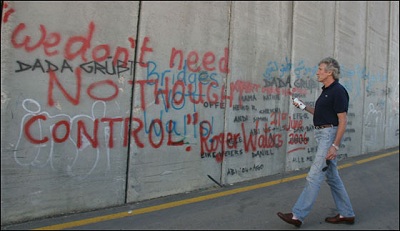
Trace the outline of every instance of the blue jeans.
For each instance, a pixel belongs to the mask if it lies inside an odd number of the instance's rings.
[[[307,182],[300,196],[292,209],[292,212],[302,223],[311,210],[320,190],[320,185],[326,176],[326,181],[330,187],[331,193],[336,206],[336,208],[339,214],[345,217],[351,217],[355,216],[350,200],[343,183],[339,175],[337,168],[337,158],[333,159],[325,172],[321,171],[326,165],[326,161],[325,157],[335,138],[337,130],[337,127],[332,127],[316,130],[314,130],[315,138],[317,142],[317,152],[315,158],[306,178]]]

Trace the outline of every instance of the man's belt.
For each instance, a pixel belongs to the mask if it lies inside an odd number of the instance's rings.
[[[322,129],[330,127],[335,127],[331,124],[327,124],[329,125],[324,125],[314,126],[314,129]]]

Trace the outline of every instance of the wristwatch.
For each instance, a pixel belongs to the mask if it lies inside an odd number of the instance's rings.
[[[339,148],[339,147],[333,143],[332,145],[338,152]]]

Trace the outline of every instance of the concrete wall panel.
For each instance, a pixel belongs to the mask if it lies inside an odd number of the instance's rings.
[[[298,98],[307,104],[313,106],[321,91],[322,85],[316,80],[316,74],[318,67],[318,63],[321,59],[329,56],[333,56],[334,52],[335,22],[335,8],[335,2],[294,2],[293,19],[293,31],[292,62],[291,68],[292,78],[292,85],[298,89],[292,96]],[[313,132],[313,123],[311,115],[291,106],[288,113],[302,122],[302,128],[288,134],[288,144],[286,162],[286,170],[294,170],[310,166],[316,151],[316,144]]]
[[[138,2],[113,3],[67,2],[6,2],[7,10],[13,9],[5,24],[3,18],[1,42],[2,53],[1,84],[2,99],[1,122],[1,194],[1,220],[10,222],[52,215],[124,204],[127,160],[127,147],[123,145],[124,118],[129,117],[132,85],[127,83],[130,78],[129,71],[118,74],[113,68],[112,59],[118,49],[128,51],[129,59],[133,57],[134,51],[129,40],[136,37],[135,22],[137,18]],[[114,126],[108,121],[115,120]],[[115,12],[111,18],[109,12]]]
[[[367,2],[341,2],[336,3],[337,7],[336,16],[335,45],[335,55],[341,63],[340,83],[343,84],[348,91],[350,98],[347,127],[339,152],[339,158],[347,158],[345,157],[360,155],[362,148],[363,121],[362,117],[364,109],[363,104],[365,92],[364,92],[365,78],[364,80],[366,52],[365,50],[366,38],[366,22]]]
[[[388,79],[389,37],[389,20],[390,12],[389,10],[390,2],[368,2],[367,9],[366,61],[365,86],[364,117],[363,146],[363,153],[379,150],[384,148],[385,142],[384,142],[386,110],[386,100]],[[384,14],[381,12],[387,12]]]
[[[399,141],[399,51],[399,8],[399,2],[392,1],[390,4],[390,20],[389,51],[388,76],[386,114],[385,147],[391,147],[396,145]]]
[[[129,174],[128,201],[135,201],[179,193],[202,187],[209,187],[215,185],[208,175],[220,182],[221,172],[221,162],[215,156],[217,152],[211,144],[212,137],[224,133],[224,111],[220,94],[226,81],[228,60],[229,2],[142,2],[141,11],[139,42],[148,39],[152,51],[145,54],[146,64],[137,69],[136,81],[148,81],[142,85],[136,84],[134,96],[135,103],[133,111],[133,116],[143,122],[138,136],[143,146],[132,143],[132,147]],[[219,95],[218,104],[211,102],[208,98],[214,99],[213,94]],[[157,95],[153,92],[162,92]],[[141,106],[143,100],[145,107]]]
[[[290,80],[291,18],[292,2],[232,2],[232,16],[230,34],[230,69],[228,95],[233,95],[232,106],[227,106],[225,118],[227,138],[231,148],[226,148],[226,153],[222,170],[223,174],[226,178],[225,183],[232,183],[278,173],[284,171],[284,162],[285,154],[279,150],[285,150],[286,138],[285,121],[280,122],[281,118],[288,115],[288,109],[289,96],[287,92],[290,86]]]

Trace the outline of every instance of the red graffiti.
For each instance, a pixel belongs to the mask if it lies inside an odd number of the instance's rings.
[[[281,122],[286,121],[288,116],[288,113],[274,112],[273,111],[270,115],[271,120],[270,125],[274,126],[274,125],[278,127],[279,126],[281,126]]]
[[[67,91],[59,80],[57,76],[54,71],[49,71],[48,99],[48,105],[52,107],[55,103],[53,91],[55,86],[57,86],[61,92],[66,98],[70,102],[74,105],[78,105],[80,102],[81,94],[82,78],[81,74],[82,70],[76,67],[75,72],[76,81],[74,85],[76,89],[75,92],[75,96],[73,96],[69,93]],[[103,80],[92,83],[87,87],[86,92],[89,97],[94,100],[111,101],[118,97],[119,92],[117,84],[111,80]],[[94,92],[96,88],[100,87],[106,87],[114,92],[112,95],[106,97],[102,96],[96,96]]]
[[[267,124],[265,124],[265,128],[263,129],[263,133],[257,134],[250,133],[248,139],[246,133],[244,123],[242,123],[242,131],[244,143],[244,148],[245,152],[252,151],[256,151],[257,149],[272,148],[279,148],[283,146],[282,134],[279,134],[269,133],[270,131]],[[256,128],[254,129],[258,130],[259,128],[258,127],[259,121],[256,121]]]
[[[258,90],[262,87],[258,84],[254,84],[247,81],[237,80],[234,82],[230,83],[231,93],[232,94],[235,92],[239,92],[239,97],[238,95],[239,101],[239,106],[242,106],[242,97],[243,93],[253,93],[258,92]],[[232,107],[232,103],[233,103],[231,100],[230,106]]]
[[[95,100],[110,101],[114,100],[118,95],[119,92],[118,87],[114,81],[108,79],[108,80],[99,81],[94,83],[90,84],[87,89],[87,93],[89,97]],[[106,85],[110,86],[114,91],[114,93],[110,96],[106,97],[102,97],[96,96],[93,94],[93,89],[94,89],[100,86],[106,86]]]
[[[131,131],[131,135],[134,139],[134,141],[137,146],[137,147],[142,148],[144,147],[144,143],[142,142],[141,141],[139,137],[139,132],[144,128],[144,124],[143,123],[140,119],[136,118],[132,118],[131,120],[137,124],[139,126]],[[129,118],[125,118],[124,123],[124,140],[123,145],[125,148],[128,144],[129,124]]]
[[[7,23],[9,18],[11,14],[15,12],[15,10],[13,8],[9,9],[6,11],[6,10],[8,7],[8,3],[6,2],[4,2],[3,9],[4,12],[5,10],[4,16],[2,20],[3,23]]]
[[[204,134],[200,136],[201,152],[201,153],[210,152],[217,152],[216,157],[216,161],[220,164],[223,160],[224,155],[226,147],[230,149],[237,149],[237,145],[239,142],[241,138],[239,133],[234,134],[229,132],[230,133],[221,133],[210,138],[211,132],[207,131],[206,127],[211,127],[211,125],[208,121],[204,121],[201,123],[200,130],[200,134]],[[203,135],[207,132],[207,135],[205,136]]]
[[[54,126],[52,130],[52,137],[53,137],[55,142],[57,143],[61,143],[66,141],[67,140],[69,135],[70,135],[70,127],[68,122],[64,120],[57,122]],[[63,125],[66,132],[65,133],[63,137],[61,138],[58,137],[58,127],[60,126]]]
[[[177,141],[173,141],[172,138],[172,124],[175,123],[171,120],[170,119],[167,123],[168,127],[165,131],[163,124],[163,122],[159,119],[153,119],[150,125],[149,137],[148,137],[150,145],[154,148],[158,148],[162,146],[164,142],[165,134],[166,132],[167,134],[167,145],[170,146],[179,146],[184,145],[184,144],[183,140]],[[157,129],[160,133],[159,137],[157,134],[158,140],[159,138],[158,142],[154,141],[153,134]]]
[[[183,105],[187,94],[190,102],[194,104],[201,104],[205,102],[203,92],[205,92],[207,102],[214,104],[218,102],[223,105],[225,100],[229,100],[231,102],[230,105],[232,105],[232,102],[234,91],[231,91],[230,95],[226,95],[225,88],[223,85],[220,90],[216,90],[219,92],[214,92],[216,84],[218,83],[212,82],[207,86],[207,90],[204,91],[205,85],[201,83],[197,84],[198,89],[195,84],[189,84],[186,86],[183,81],[179,80],[175,82],[171,89],[169,82],[169,77],[166,77],[164,81],[165,81],[165,88],[163,89],[159,88],[159,82],[157,79],[149,80],[137,80],[135,83],[139,85],[141,100],[141,109],[145,110],[147,105],[145,101],[146,89],[147,85],[155,87],[152,89],[154,96],[155,104],[160,104],[160,98],[162,99],[167,109],[171,107],[171,103],[173,103],[177,106]],[[198,96],[198,100],[194,99],[194,95]],[[129,84],[132,84],[132,81],[128,81]]]
[[[49,138],[47,137],[45,137],[41,139],[37,139],[32,136],[30,131],[30,127],[38,120],[46,120],[47,118],[43,115],[36,115],[38,116],[33,116],[32,118],[28,120],[24,126],[24,133],[26,137],[28,140],[29,141],[34,144],[42,144],[48,142]]]
[[[222,163],[226,147],[230,149],[237,149],[237,144],[243,140],[244,144],[244,152],[255,151],[259,149],[275,148],[279,148],[283,146],[282,134],[273,134],[267,127],[267,123],[265,126],[264,133],[256,134],[249,132],[249,135],[247,134],[244,123],[241,124],[242,129],[242,133],[238,133],[234,134],[230,133],[222,133],[215,135],[210,138],[211,133],[209,129],[211,126],[210,122],[204,121],[200,124],[200,133],[201,153],[209,153],[214,152],[216,153],[215,157],[217,162]],[[259,122],[257,120],[255,131],[259,130],[258,126]]]
[[[162,121],[159,119],[153,119],[150,125],[149,140],[150,145],[154,148],[159,148],[162,144],[164,137],[164,130],[162,125]],[[158,127],[160,130],[161,134],[161,138],[160,138],[158,143],[155,143],[153,140],[153,131],[155,131],[155,126],[158,125]]]
[[[115,122],[116,123],[123,122],[123,118],[103,118],[102,117],[101,122],[108,122],[108,123],[110,130],[111,131],[113,131],[114,127]],[[114,140],[113,136],[114,138],[114,134],[113,132],[110,132],[110,134],[108,146],[111,148],[115,147],[114,146]]]
[[[67,99],[69,101],[74,105],[78,105],[79,103],[81,91],[81,70],[80,68],[76,68],[75,72],[76,76],[76,82],[75,87],[76,85],[76,90],[75,97],[72,97],[66,90],[60,82],[57,77],[55,73],[52,71],[49,72],[49,76],[48,95],[48,105],[50,106],[54,106],[55,104],[53,97],[53,90],[55,85],[57,85],[63,94]]]
[[[34,51],[42,47],[44,54],[50,57],[59,54],[61,50],[65,59],[69,60],[73,60],[79,57],[86,63],[89,58],[97,62],[101,62],[107,59],[112,52],[109,44],[101,44],[96,46],[91,50],[92,39],[94,35],[96,27],[94,23],[90,22],[87,33],[83,35],[72,36],[66,39],[66,42],[62,48],[59,47],[63,37],[57,32],[48,33],[46,27],[42,25],[39,25],[40,34],[39,38],[34,39],[29,35],[24,34],[26,27],[25,23],[21,23],[12,31],[11,42],[14,48],[23,49],[29,53]],[[113,65],[117,65],[119,59],[123,60],[124,66],[125,67],[130,59],[132,59],[134,50],[130,51],[126,47],[117,46],[113,54]],[[142,67],[146,67],[147,65],[144,60],[145,52],[153,52],[153,49],[147,46],[150,39],[145,37],[140,50],[141,52],[139,62]],[[128,40],[130,44],[130,48],[134,49],[136,45],[136,41],[132,38],[129,37]]]
[[[31,130],[33,126],[41,128],[41,126],[34,126],[41,124],[41,121],[45,121],[49,118],[43,114],[31,116],[23,126],[24,134],[28,141],[34,144],[44,144],[53,141],[56,143],[61,143],[66,141],[70,137],[72,127],[76,127],[76,143],[78,148],[82,148],[84,138],[89,141],[92,148],[98,148],[100,144],[99,138],[100,126],[108,126],[109,136],[107,145],[110,149],[114,147],[114,129],[116,125],[122,123],[123,127],[123,146],[126,147],[129,142],[129,137],[132,137],[137,147],[144,148],[145,146],[142,140],[144,135],[140,135],[144,130],[144,122],[136,117],[131,120],[128,118],[110,118],[106,117],[93,119],[92,121],[80,119],[72,122],[69,120],[60,120],[49,126],[50,129],[45,129],[40,131],[32,132]],[[174,141],[172,137],[174,122],[170,120],[167,122],[168,128],[165,128],[161,119],[155,119],[150,123],[148,138],[149,144],[154,148],[160,148],[166,140],[168,146],[180,146],[184,145],[183,140]],[[129,122],[130,122],[134,122],[137,126],[129,132]],[[195,122],[197,121],[197,116],[195,113]],[[35,137],[36,133],[40,137]]]
[[[98,118],[93,120],[92,128],[92,132],[93,133],[89,134],[87,127],[88,122],[81,119],[76,122],[77,126],[77,147],[81,149],[83,137],[84,135],[94,149],[99,146],[99,141],[98,137],[100,122],[109,126],[110,130],[108,144],[109,149],[114,147],[114,124],[123,122],[124,128],[124,134],[123,145],[125,148],[128,144],[129,134],[132,138],[133,136],[135,144],[140,148],[144,148],[144,144],[141,140],[139,134],[144,128],[143,122],[137,118],[133,118],[132,121],[139,125],[138,127],[132,130],[130,134],[129,133],[129,118]],[[72,125],[70,121],[66,120],[61,120],[55,123],[54,126],[50,126],[51,129],[50,134],[46,134],[45,129],[39,133],[44,133],[44,137],[40,138],[33,135],[31,131],[31,127],[35,124],[40,122],[40,120],[46,121],[48,118],[44,115],[34,115],[25,123],[23,128],[24,134],[28,141],[34,144],[44,144],[50,141],[50,137],[55,143],[61,143],[66,141],[70,135]],[[60,134],[62,130],[66,131],[62,137]]]
[[[306,132],[302,133],[304,134],[300,134],[290,133],[289,135],[289,139],[288,144],[292,145],[299,144],[305,144],[305,145],[309,143],[310,138],[308,137]]]
[[[139,65],[143,67],[147,67],[148,65],[148,64],[144,62],[144,56],[146,52],[151,52],[154,50],[151,48],[147,47],[147,43],[151,40],[147,37],[145,37],[142,45],[140,51],[141,49],[141,52],[139,58]]]
[[[192,72],[199,72],[203,70],[208,71],[214,71],[216,68],[216,57],[214,53],[209,51],[204,54],[202,59],[199,64],[199,55],[197,51],[190,51],[187,56],[186,59],[188,69]],[[172,48],[170,59],[170,68],[174,68],[176,59],[178,56],[178,70],[181,70],[183,66],[184,56],[184,52],[175,48]],[[221,73],[229,73],[228,63],[229,59],[229,52],[228,48],[224,48],[224,56],[219,59],[218,64],[218,68]]]
[[[98,146],[98,133],[99,119],[95,119],[94,121],[93,128],[93,137],[91,137],[87,131],[85,123],[81,120],[80,120],[77,122],[78,126],[78,134],[77,147],[80,148],[82,147],[82,132],[91,144],[93,148],[97,148]]]
[[[289,131],[291,129],[299,129],[303,128],[303,120],[301,119],[293,119],[292,116],[289,115],[289,113],[283,112],[272,112],[270,115],[271,120],[270,125],[273,126],[279,127],[281,126],[287,131]],[[282,126],[282,122],[286,122],[284,121],[288,121],[288,124],[283,124]]]

